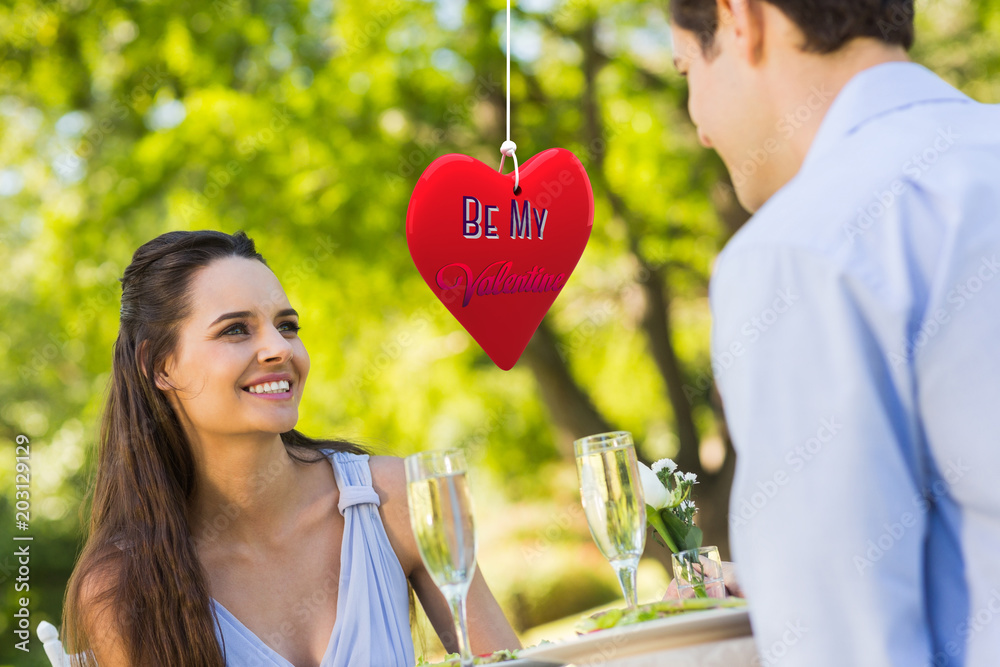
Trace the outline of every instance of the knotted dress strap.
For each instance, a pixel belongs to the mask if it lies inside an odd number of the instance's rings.
[[[341,452],[331,452],[330,457],[340,494],[339,509],[345,520],[341,568],[341,584],[338,592],[337,623],[328,653],[320,667],[412,667],[415,661],[409,619],[409,599],[407,579],[383,526],[379,512],[380,498],[373,488],[368,456]]]

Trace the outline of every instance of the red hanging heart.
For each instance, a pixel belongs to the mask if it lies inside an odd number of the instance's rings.
[[[581,162],[568,150],[553,147],[533,157],[520,166],[520,192],[514,195],[514,173],[502,174],[482,162],[461,154],[444,155],[431,163],[418,180],[410,200],[407,215],[407,241],[412,258],[429,287],[500,368],[508,371],[517,361],[578,262],[592,231],[594,209],[592,187]]]

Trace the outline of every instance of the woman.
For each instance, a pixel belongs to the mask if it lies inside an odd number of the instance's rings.
[[[401,459],[373,456],[348,443],[313,440],[294,430],[310,365],[296,314],[278,281],[245,233],[169,232],[139,247],[124,274],[119,338],[115,344],[110,392],[103,417],[89,537],[69,584],[64,614],[66,648],[106,667],[143,667],[413,665],[414,659],[409,622],[409,581],[447,649],[458,650],[449,607],[424,568],[410,529]],[[470,637],[475,654],[520,645],[478,570],[468,597]]]

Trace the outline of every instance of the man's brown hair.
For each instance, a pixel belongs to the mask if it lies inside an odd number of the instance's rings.
[[[833,53],[851,39],[858,37],[874,37],[888,44],[898,44],[909,50],[914,40],[914,0],[761,0],[768,2],[779,9],[800,28],[805,37],[804,50],[817,53]],[[712,49],[719,22],[716,0],[670,0],[671,19],[679,27],[696,34],[703,50],[708,54]]]

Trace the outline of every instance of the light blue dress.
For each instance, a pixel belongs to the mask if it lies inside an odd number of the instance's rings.
[[[320,667],[379,667],[412,666],[415,662],[409,619],[409,597],[406,577],[385,532],[378,510],[380,499],[373,488],[367,455],[325,451],[332,464],[340,492],[339,509],[345,520],[335,626]],[[294,667],[291,663],[266,644],[218,602],[211,599],[218,618],[216,634],[224,651],[227,667]],[[289,619],[295,618],[290,609]]]

